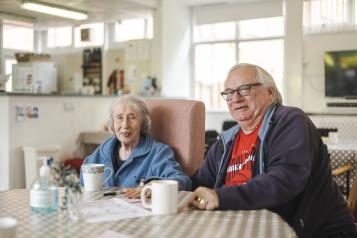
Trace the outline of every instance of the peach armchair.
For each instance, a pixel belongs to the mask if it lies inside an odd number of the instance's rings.
[[[145,99],[146,103],[148,104],[152,121],[152,128],[151,132],[154,138],[161,142],[171,145],[175,153],[176,159],[181,165],[184,171],[190,176],[200,167],[204,159],[205,129],[205,107],[203,102],[193,100],[175,99]]]

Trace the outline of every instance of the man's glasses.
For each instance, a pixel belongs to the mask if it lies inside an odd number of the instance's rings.
[[[223,99],[227,101],[231,100],[235,92],[239,95],[242,96],[248,96],[250,93],[252,87],[258,86],[262,86],[262,83],[252,83],[250,84],[246,84],[242,85],[235,90],[231,89],[227,89],[224,91],[220,93],[222,95]]]

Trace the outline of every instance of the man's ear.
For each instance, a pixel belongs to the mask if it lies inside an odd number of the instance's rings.
[[[268,92],[270,96],[274,96],[276,94],[276,90],[274,88],[270,87],[268,88]]]
[[[270,87],[266,90],[268,90],[268,93],[271,98],[274,99],[277,97],[277,90],[275,88],[271,87]]]

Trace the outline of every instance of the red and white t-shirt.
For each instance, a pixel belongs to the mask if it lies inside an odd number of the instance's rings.
[[[258,133],[262,123],[260,122],[257,127],[252,133],[245,135],[242,130],[240,130],[235,140],[231,158],[227,168],[225,184],[227,186],[231,186],[236,185],[238,186],[247,182],[252,176],[252,168],[255,157],[256,146],[258,139]]]

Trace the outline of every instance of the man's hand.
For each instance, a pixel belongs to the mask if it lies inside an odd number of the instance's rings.
[[[199,209],[206,210],[213,210],[219,207],[219,199],[217,193],[213,190],[209,188],[203,187],[198,187],[193,193],[189,199],[187,203],[187,206],[193,206]]]

